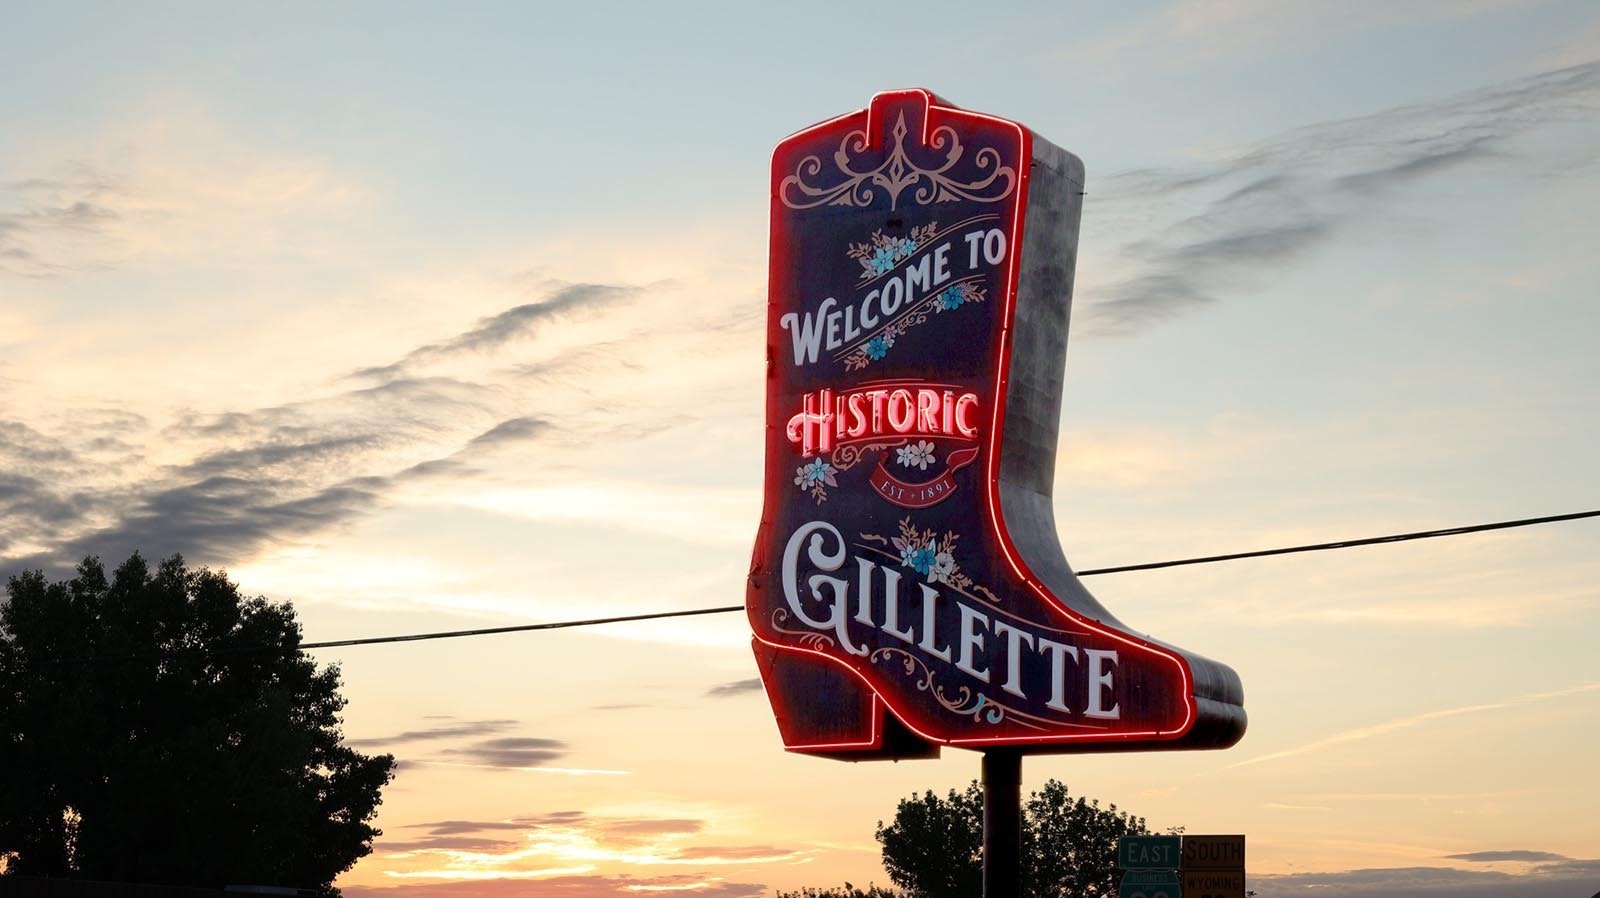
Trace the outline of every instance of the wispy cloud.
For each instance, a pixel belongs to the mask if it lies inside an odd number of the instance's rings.
[[[412,765],[458,767],[491,770],[537,771],[577,775],[625,775],[626,771],[553,766],[555,762],[567,757],[573,752],[566,740],[540,736],[502,735],[519,727],[519,721],[508,719],[461,720],[448,716],[425,718],[438,723],[388,736],[346,740],[346,745],[367,750],[381,749],[410,754],[406,759]],[[558,812],[540,818],[524,817],[502,824],[449,821],[423,825],[430,828],[433,836],[457,835],[495,828],[526,829],[533,826],[569,823],[583,818],[582,812]],[[421,746],[421,754],[412,754],[412,746]]]
[[[404,731],[391,736],[360,739],[346,739],[344,743],[352,747],[364,749],[379,748],[400,744],[479,736],[503,732],[519,725],[519,721],[508,719],[493,719],[489,720],[471,720],[446,723],[422,729]]]
[[[64,279],[78,272],[153,265],[189,254],[203,254],[215,259],[289,249],[308,257],[323,252],[332,233],[348,238],[348,211],[360,206],[361,188],[317,158],[269,149],[231,132],[200,106],[169,95],[143,108],[123,108],[91,133],[69,137],[33,135],[8,162],[25,168],[0,184],[0,278]],[[27,161],[52,157],[64,160],[54,165]]]
[[[1525,789],[1465,792],[1417,791],[1353,792],[1337,792],[1305,794],[1296,797],[1306,800],[1322,802],[1414,802],[1428,804],[1439,802],[1469,802],[1524,797],[1530,794],[1530,790]]]
[[[637,898],[642,894],[661,893],[686,895],[690,898],[759,898],[769,890],[761,883],[731,882],[718,877],[707,877],[690,874],[670,876],[580,875],[547,872],[538,877],[538,895],[560,898]],[[510,898],[529,894],[528,877],[503,876],[464,882],[432,882],[407,885],[380,887],[350,885],[341,887],[343,893],[351,898]]]
[[[1492,86],[1433,103],[1405,106],[1376,114],[1315,125],[1240,150],[1216,161],[1179,168],[1135,170],[1114,175],[1091,187],[1085,211],[1086,229],[1103,228],[1121,243],[1107,271],[1086,278],[1082,290],[1089,327],[1105,334],[1133,334],[1236,292],[1261,288],[1276,272],[1350,232],[1358,222],[1369,221],[1406,188],[1421,181],[1481,166],[1534,177],[1564,165],[1572,147],[1563,147],[1561,160],[1526,139],[1560,124],[1591,120],[1600,113],[1600,63],[1588,63]],[[1600,133],[1584,131],[1591,151],[1600,144]]]
[[[88,554],[119,560],[137,549],[163,556],[177,551],[197,563],[225,565],[242,561],[270,546],[311,537],[378,509],[399,490],[432,478],[471,479],[477,472],[474,462],[506,447],[562,439],[568,435],[548,420],[529,414],[496,388],[451,376],[407,376],[285,404],[244,411],[182,414],[158,429],[142,416],[89,408],[48,433],[28,421],[0,421],[0,565],[9,570],[38,566],[59,574]],[[152,466],[146,457],[145,445],[159,446],[168,463]]]
[[[1567,856],[1552,852],[1528,850],[1492,850],[1446,855],[1447,859],[1465,860],[1475,862],[1557,862],[1571,860]]]
[[[115,204],[125,190],[107,176],[83,164],[71,164],[54,176],[29,178],[0,185],[0,273],[32,278],[52,277],[66,272],[107,267],[111,263],[102,246],[111,226],[123,219]]]
[[[1269,895],[1337,895],[1343,898],[1481,898],[1575,898],[1591,893],[1600,879],[1600,860],[1561,859],[1548,863],[1539,863],[1520,873],[1438,867],[1414,867],[1363,869],[1327,873],[1257,874],[1249,876],[1247,885]]]
[[[1291,748],[1257,756],[1228,765],[1225,769],[1236,769],[1288,758],[1390,734],[1438,720],[1494,711],[1600,691],[1600,682],[1589,682],[1558,690],[1530,693],[1498,701],[1437,710],[1396,718],[1376,724],[1351,729]]]
[[[717,698],[727,697],[760,691],[762,687],[761,679],[751,678],[719,684],[706,691],[706,697]]]
[[[384,380],[395,378],[414,368],[468,353],[484,353],[496,350],[515,339],[533,336],[549,324],[568,321],[636,296],[639,288],[597,284],[573,284],[561,286],[540,300],[516,306],[480,320],[471,328],[446,339],[415,348],[393,364],[358,370],[354,376]]]
[[[458,759],[466,763],[487,767],[512,768],[529,768],[543,766],[569,755],[569,745],[561,740],[538,737],[502,737],[477,742],[465,747],[443,750],[439,755],[451,759]]]
[[[1135,14],[1129,24],[1086,45],[1073,45],[1070,52],[1083,57],[1090,66],[1128,67],[1131,61],[1142,71],[1166,72],[1222,60],[1242,58],[1254,59],[1293,52],[1314,40],[1326,43],[1352,34],[1380,29],[1392,33],[1407,27],[1436,28],[1446,22],[1516,8],[1516,0],[1420,0],[1403,4],[1384,3],[1379,0],[1353,0],[1333,6],[1276,3],[1271,0],[1216,0],[1203,4],[1170,3],[1153,5],[1142,15]]]
[[[422,836],[380,841],[374,849],[391,864],[384,874],[394,878],[469,879],[542,877],[547,870],[579,866],[684,867],[710,868],[799,861],[807,855],[804,850],[759,844],[702,843],[709,822],[699,817],[618,816],[564,811],[504,820],[476,821],[448,820],[405,827],[426,831]],[[721,880],[702,874],[686,882]]]

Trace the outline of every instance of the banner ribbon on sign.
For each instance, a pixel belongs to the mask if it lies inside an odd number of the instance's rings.
[[[931,481],[920,483],[910,483],[897,478],[886,469],[887,458],[880,459],[870,478],[871,489],[891,502],[906,508],[919,509],[930,507],[949,497],[957,487],[952,475],[958,470],[970,464],[978,458],[979,450],[976,445],[949,452],[947,456],[948,467],[943,474]]]

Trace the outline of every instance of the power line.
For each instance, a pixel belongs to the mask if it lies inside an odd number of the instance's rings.
[[[1290,554],[1341,549],[1459,535],[1600,517],[1598,509],[1579,512],[1294,546],[1091,569],[1076,572],[1079,577],[1132,572]],[[486,628],[431,632],[304,643],[291,650],[304,650],[415,642],[572,628],[736,612],[744,609],[743,604],[694,609]],[[174,658],[199,655],[215,655],[292,649],[284,646],[258,645],[139,654],[81,659],[54,659],[54,663]]]
[[[1077,572],[1079,576],[1139,571],[1297,553],[1338,549],[1450,536],[1599,517],[1600,509],[1582,512],[1413,532],[1272,549],[1094,569]]]
[[[301,649],[328,648],[375,644],[398,643],[510,633],[572,628],[607,624],[705,615],[738,611],[743,609],[743,604],[667,612],[659,612],[591,619],[463,630],[352,639],[302,644]]]

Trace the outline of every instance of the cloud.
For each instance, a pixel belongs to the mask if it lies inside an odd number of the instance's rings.
[[[451,836],[425,838],[409,841],[384,840],[379,844],[383,851],[395,853],[405,853],[429,850],[438,851],[442,850],[472,852],[501,852],[513,849],[519,844],[511,841],[480,837]]]
[[[569,320],[636,296],[637,288],[595,284],[573,284],[560,287],[540,301],[522,304],[482,319],[471,328],[452,337],[416,348],[392,364],[358,370],[353,376],[365,378],[390,379],[417,367],[467,353],[485,353],[499,348],[515,339],[532,336],[547,324]]]
[[[708,697],[720,698],[760,691],[763,687],[760,678],[751,678],[720,684],[711,688],[704,694]]]
[[[493,719],[448,723],[424,729],[405,731],[392,736],[361,739],[346,739],[345,744],[354,748],[378,748],[397,744],[486,735],[505,731],[519,725],[519,721],[508,719]]]
[[[767,887],[762,883],[729,882],[716,877],[704,877],[692,875],[644,877],[624,875],[559,875],[538,880],[537,894],[562,898],[636,898],[649,894],[678,894],[690,898],[759,898],[767,893]],[[507,898],[529,894],[529,884],[521,879],[506,878],[466,882],[432,883],[383,887],[343,885],[340,890],[349,898]]]
[[[487,387],[451,377],[406,378],[280,406],[209,414],[187,413],[153,433],[143,417],[92,410],[77,424],[51,435],[21,421],[0,421],[0,511],[0,567],[12,570],[38,567],[60,575],[86,555],[119,560],[136,550],[162,556],[177,552],[200,564],[226,565],[248,559],[271,545],[309,538],[378,509],[401,487],[429,477],[471,478],[477,472],[472,462],[490,450],[554,437],[556,426],[525,414],[496,420]],[[166,452],[188,455],[184,461],[155,468],[141,465],[140,435]],[[85,425],[98,428],[92,439],[82,431]],[[26,536],[32,551],[17,551]]]
[[[42,279],[130,266],[154,267],[177,259],[203,257],[228,265],[243,255],[252,261],[288,250],[315,257],[327,251],[331,235],[350,241],[352,218],[344,213],[359,206],[363,193],[320,160],[267,149],[225,129],[207,111],[172,95],[122,108],[92,132],[56,137],[41,133],[15,143],[14,166],[28,159],[52,158],[72,161],[37,166],[31,176],[0,183],[0,274]]]
[[[738,860],[760,860],[791,857],[796,853],[791,849],[760,845],[756,846],[708,846],[688,848],[677,853],[677,857],[684,860],[707,859]]]
[[[1408,28],[1425,29],[1515,6],[1515,0],[1417,0],[1399,5],[1378,0],[1357,0],[1330,6],[1279,3],[1272,0],[1216,0],[1203,4],[1154,4],[1143,16],[1135,13],[1130,24],[1087,45],[1072,45],[1066,52],[1081,59],[1085,68],[1112,76],[1133,72],[1166,76],[1180,69],[1188,70],[1226,60],[1257,60],[1281,53],[1292,53],[1314,41],[1324,46],[1353,34],[1377,30],[1392,34]]]
[[[466,747],[441,751],[439,756],[485,767],[516,768],[539,767],[564,757],[569,753],[567,743],[561,740],[536,737],[502,737],[478,742]]]
[[[559,811],[540,815],[519,817],[506,820],[476,821],[462,820],[449,820],[411,824],[406,827],[426,829],[431,837],[437,837],[505,830],[524,831],[550,825],[570,825],[582,822],[587,815],[581,811]]]
[[[110,264],[102,245],[112,229],[124,216],[112,205],[124,190],[106,176],[84,164],[71,164],[55,176],[30,178],[0,185],[0,273],[41,279],[72,271],[104,268]]]
[[[609,836],[626,836],[697,833],[703,829],[705,824],[703,820],[683,818],[643,818],[637,819],[621,820],[597,824],[596,829]]]
[[[280,545],[308,542],[386,506],[399,494],[460,496],[471,492],[424,487],[424,483],[478,479],[506,450],[539,443],[557,452],[589,453],[601,439],[638,438],[682,422],[669,405],[653,403],[642,409],[585,399],[586,389],[556,390],[562,373],[587,364],[581,352],[564,349],[568,336],[553,337],[557,349],[536,378],[522,372],[528,361],[447,373],[414,371],[423,364],[489,352],[556,322],[564,324],[637,295],[638,287],[590,283],[555,286],[542,298],[489,315],[464,332],[414,348],[393,365],[368,370],[366,382],[307,398],[249,409],[172,410],[165,420],[154,410],[143,416],[99,407],[54,409],[27,420],[0,419],[0,469],[8,475],[0,489],[0,573],[34,567],[59,577],[88,554],[116,560],[138,549],[159,557],[179,552],[196,564],[224,566],[245,562]],[[684,501],[675,494],[665,512],[681,530]],[[606,387],[637,394],[632,377]],[[528,407],[536,398],[552,408],[535,414]],[[560,462],[547,461],[539,470],[556,470]]]
[[[1257,874],[1249,876],[1247,885],[1271,896],[1318,895],[1337,895],[1341,898],[1543,898],[1583,898],[1597,888],[1600,860],[1563,860],[1558,862],[1538,865],[1518,874],[1495,871],[1467,870],[1443,867],[1421,867],[1362,869],[1331,873]]]
[[[1085,212],[1086,225],[1122,239],[1108,271],[1097,281],[1086,278],[1082,290],[1089,327],[1098,333],[1134,334],[1236,292],[1260,288],[1278,271],[1350,232],[1412,184],[1474,166],[1534,177],[1558,167],[1550,152],[1530,148],[1527,137],[1600,113],[1600,63],[1590,63],[1515,80],[1427,104],[1404,106],[1371,115],[1314,125],[1241,150],[1216,161],[1182,168],[1136,170],[1113,175],[1090,189]],[[1582,140],[1595,141],[1592,129]]]
[[[1229,765],[1224,769],[1234,769],[1305,754],[1336,746],[1385,735],[1437,720],[1472,714],[1509,709],[1514,707],[1600,691],[1600,682],[1588,682],[1561,689],[1521,695],[1498,701],[1423,712],[1341,732],[1291,748],[1253,757]]]
[[[499,446],[506,443],[521,442],[545,436],[555,428],[551,422],[539,418],[529,417],[520,417],[504,421],[474,438],[468,444],[469,449]]]
[[[1521,850],[1500,850],[1496,851],[1483,851],[1446,855],[1447,859],[1465,860],[1475,862],[1500,862],[1504,861],[1523,862],[1566,861],[1571,859],[1561,854],[1543,851]]]
[[[384,477],[356,477],[325,485],[308,485],[284,479],[221,474],[139,495],[113,525],[71,540],[46,556],[20,560],[19,567],[48,566],[59,568],[73,559],[91,555],[118,561],[138,549],[166,556],[174,552],[209,563],[244,557],[279,539],[316,533],[376,507],[391,482]]]
[[[548,877],[551,871],[604,864],[638,868],[667,867],[709,868],[801,861],[808,853],[795,847],[700,842],[710,826],[705,818],[686,816],[615,816],[567,810],[504,820],[478,821],[450,820],[411,825],[404,829],[426,831],[421,835],[380,842],[374,847],[386,864],[385,875],[396,878],[475,879]],[[688,882],[716,881],[703,873],[686,878]]]

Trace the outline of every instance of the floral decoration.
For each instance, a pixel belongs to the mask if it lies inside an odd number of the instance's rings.
[[[932,529],[920,530],[914,526],[909,516],[899,521],[899,536],[891,539],[891,544],[900,554],[900,563],[915,570],[930,583],[945,583],[960,589],[973,585],[971,578],[962,573],[954,557],[954,552],[959,535],[952,531],[947,531],[940,537]]]
[[[940,312],[957,308],[967,302],[980,301],[983,297],[981,288],[969,282],[954,284],[935,296],[934,312]]]
[[[930,464],[937,462],[934,453],[935,446],[931,441],[923,440],[905,445],[897,450],[897,459],[900,464],[909,468],[914,467],[920,470],[926,470]]]
[[[837,469],[820,457],[796,468],[794,483],[799,489],[810,494],[819,505],[827,499],[827,487],[839,487],[835,476]]]
[[[899,262],[909,257],[928,242],[937,231],[937,221],[927,225],[913,228],[906,237],[886,236],[881,229],[873,232],[867,243],[850,244],[846,252],[849,257],[857,260],[863,268],[861,279],[866,280],[888,273]]]

